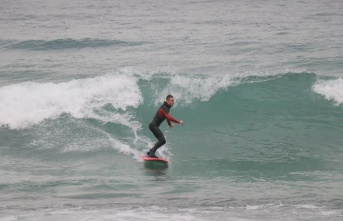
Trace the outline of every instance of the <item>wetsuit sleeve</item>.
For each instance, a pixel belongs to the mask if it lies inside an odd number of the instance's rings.
[[[164,116],[167,120],[168,125],[171,126],[171,122],[170,121],[180,124],[180,121],[174,118],[168,113],[166,113],[162,108],[158,110],[160,111],[159,112],[161,116]]]

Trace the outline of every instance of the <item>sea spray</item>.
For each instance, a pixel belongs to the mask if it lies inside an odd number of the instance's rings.
[[[47,119],[57,119],[62,113],[69,114],[76,118],[84,118],[93,117],[98,109],[100,111],[106,105],[110,105],[114,110],[119,111],[117,114],[122,115],[119,117],[113,116],[123,122],[131,118],[127,113],[121,114],[120,112],[126,111],[128,107],[136,107],[142,103],[143,99],[137,84],[137,80],[131,76],[123,75],[113,74],[98,77],[83,79],[72,80],[68,82],[56,83],[45,83],[27,82],[5,86],[0,89],[0,100],[1,104],[0,111],[0,124],[5,125],[13,129],[19,129],[38,124]],[[104,121],[111,121],[112,114]],[[98,118],[103,120],[103,116]]]
[[[337,106],[343,104],[343,78],[338,78],[336,79],[332,79],[324,80],[322,79],[317,81],[313,87],[313,90],[317,93],[325,97],[325,99],[330,100],[332,100]]]

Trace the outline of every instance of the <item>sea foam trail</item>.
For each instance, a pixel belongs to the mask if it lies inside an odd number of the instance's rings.
[[[313,90],[317,93],[323,95],[327,100],[331,100],[335,102],[336,105],[342,105],[343,103],[343,78],[337,78],[339,79],[329,80],[318,80],[313,87]]]
[[[131,117],[129,113],[120,113],[126,111],[128,107],[137,107],[143,102],[143,98],[139,89],[136,78],[128,75],[112,74],[99,77],[75,80],[61,83],[46,83],[26,82],[7,86],[0,88],[0,125],[15,129],[22,129],[33,125],[38,124],[47,119],[55,119],[64,113],[69,114],[73,117],[78,118],[93,118],[108,122],[118,121],[125,125],[131,125]],[[98,113],[102,111],[101,108],[109,104],[119,113],[111,113],[111,115],[106,117]]]

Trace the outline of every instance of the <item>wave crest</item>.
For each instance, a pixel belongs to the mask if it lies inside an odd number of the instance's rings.
[[[118,121],[122,115],[128,122],[130,117],[127,113],[123,114],[120,112],[125,112],[128,107],[137,107],[144,101],[138,86],[137,81],[134,77],[130,76],[116,74],[92,78],[75,80],[61,83],[42,83],[28,82],[7,86],[0,88],[0,100],[1,104],[0,115],[0,124],[5,125],[15,129],[27,127],[41,122],[46,119],[54,119],[65,113],[77,118],[84,118],[93,117],[100,114],[97,113],[106,105],[109,105],[119,113]],[[111,122],[113,115],[109,115],[107,121]]]
[[[323,80],[318,80],[313,87],[313,90],[317,93],[323,96],[328,100],[330,100],[334,101],[336,105],[342,105],[343,103],[343,78],[337,78],[339,79]]]

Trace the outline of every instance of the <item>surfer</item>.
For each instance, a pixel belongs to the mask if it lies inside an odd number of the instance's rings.
[[[150,149],[146,154],[150,157],[158,158],[155,154],[156,150],[160,147],[166,143],[166,141],[164,135],[160,129],[159,128],[159,127],[164,120],[167,119],[167,122],[170,128],[173,128],[173,123],[172,125],[171,121],[182,125],[185,123],[181,120],[178,120],[172,117],[169,113],[170,109],[174,104],[175,101],[173,96],[169,94],[166,98],[166,100],[160,107],[156,113],[153,119],[149,125],[149,128],[158,140],[154,146],[154,147]]]

